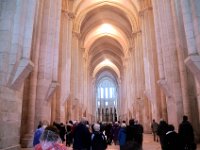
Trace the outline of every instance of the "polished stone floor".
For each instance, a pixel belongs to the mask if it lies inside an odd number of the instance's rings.
[[[158,142],[154,142],[153,139],[152,135],[150,134],[144,134],[143,149],[144,150],[161,150],[160,145]],[[112,146],[108,146],[107,150],[119,150],[119,146],[111,145]],[[34,150],[31,148],[27,148],[25,149],[25,148],[21,150]],[[200,150],[200,144],[198,144],[198,146],[197,150]],[[68,148],[68,150],[72,150],[72,148]]]

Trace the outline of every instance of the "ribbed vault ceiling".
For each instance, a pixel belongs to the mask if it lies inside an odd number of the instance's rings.
[[[137,31],[139,3],[138,0],[126,0],[126,2],[123,0],[74,0],[74,6],[73,11],[75,12],[76,18],[74,24],[74,30],[80,33],[83,46],[88,57],[88,63],[90,74],[96,77],[103,73],[109,71],[115,77],[120,78],[121,74],[123,74],[123,62],[130,47],[130,43],[129,39],[131,38],[133,32]]]

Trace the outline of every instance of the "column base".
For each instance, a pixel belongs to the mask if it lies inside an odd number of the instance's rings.
[[[186,65],[198,81],[200,84],[200,56],[196,54],[197,55],[191,55],[186,58],[184,62],[185,62]]]
[[[22,139],[21,142],[21,147],[24,148],[32,148],[33,146],[33,139],[34,133],[30,134],[32,133],[28,134],[25,134]]]

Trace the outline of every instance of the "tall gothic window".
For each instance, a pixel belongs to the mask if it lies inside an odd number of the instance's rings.
[[[104,77],[106,78],[101,79],[97,84],[96,104],[97,110],[113,110],[116,109],[117,99],[117,86],[115,82],[110,78],[108,77]],[[106,113],[108,114],[100,114],[101,111],[97,111],[98,113],[98,119],[102,121],[115,121],[111,118],[115,118],[113,116],[109,116],[114,114],[109,111]],[[107,115],[108,116],[103,116],[103,115]],[[106,119],[106,120],[103,119],[107,118]]]
[[[98,98],[112,99],[115,98],[116,86],[113,82],[114,81],[106,79],[102,81],[99,83],[97,90],[98,89],[97,91],[98,93],[97,92]]]

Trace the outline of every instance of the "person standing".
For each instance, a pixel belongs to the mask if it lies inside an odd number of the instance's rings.
[[[113,141],[116,146],[118,143],[118,135],[120,127],[118,123],[119,122],[115,122],[115,123],[112,128]]]
[[[154,118],[152,123],[151,126],[151,127],[153,135],[154,141],[157,141],[158,143],[157,129],[158,131],[158,124],[155,120]]]
[[[164,145],[166,146],[164,146],[166,150],[182,150],[180,146],[180,139],[178,135],[174,129],[175,129],[173,125],[171,124],[168,125],[168,130],[164,139]]]
[[[97,124],[94,124],[93,128],[93,132],[91,136],[91,144],[92,150],[106,150],[107,146],[106,138],[104,134],[100,131],[100,125],[96,123]]]
[[[119,129],[118,139],[120,147],[120,150],[125,150],[126,144],[126,136],[127,134],[126,129],[126,125],[127,124],[123,123],[121,125],[120,131]]]
[[[168,123],[166,121],[162,120],[161,120],[159,125],[158,128],[157,133],[159,137],[162,150],[166,150],[164,141],[166,134],[168,130]]]
[[[67,123],[66,121],[66,130],[65,128],[66,132],[66,146],[69,146],[69,148],[72,143],[72,134],[73,122],[71,120]]]
[[[134,130],[133,135],[135,144],[134,145],[134,150],[142,150],[143,136],[143,127],[136,119],[134,126]]]
[[[34,134],[33,143],[34,148],[36,145],[40,143],[40,138],[46,127],[47,127],[48,123],[47,121],[43,121],[42,123],[40,120],[40,122],[37,129],[36,130]]]
[[[182,145],[182,147],[184,150],[188,149],[186,150],[194,150],[196,149],[196,145],[194,139],[194,135],[193,128],[189,121],[188,122],[188,118],[187,116],[183,116],[183,120],[181,124],[179,125],[178,134],[179,134]]]
[[[89,150],[91,145],[91,135],[88,128],[86,126],[87,121],[86,118],[83,117],[78,125],[74,128],[73,135],[74,139],[73,146],[73,150]]]

